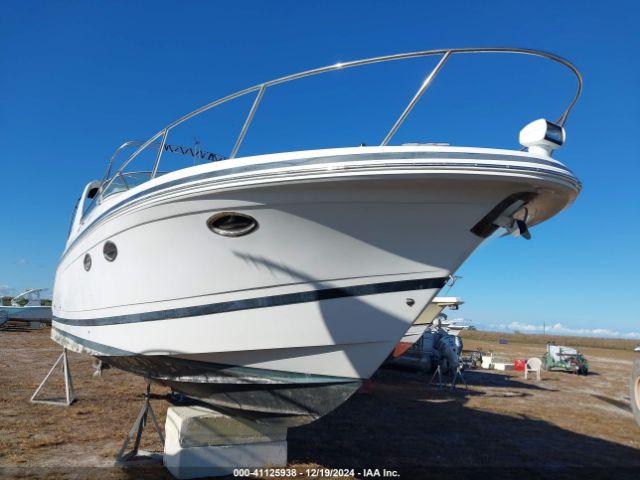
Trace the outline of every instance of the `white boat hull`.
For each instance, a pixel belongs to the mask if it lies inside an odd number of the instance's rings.
[[[178,390],[185,385],[224,384],[227,380],[199,373],[193,378],[163,368],[167,358],[190,362],[198,368],[208,365],[250,369],[248,384],[298,385],[312,379],[314,385],[350,384],[349,393],[363,380],[371,376],[445,282],[484,239],[470,230],[505,198],[520,192],[543,191],[528,207],[535,224],[565,207],[578,192],[564,174],[505,171],[495,168],[433,167],[414,159],[416,152],[396,153],[393,162],[368,161],[372,151],[378,156],[390,149],[358,149],[355,161],[317,160],[318,152],[298,152],[299,156],[315,154],[314,164],[299,158],[300,168],[288,169],[285,157],[278,169],[266,169],[249,176],[210,174],[226,162],[187,169],[161,177],[107,201],[88,217],[85,228],[72,238],[56,273],[53,338],[72,349],[97,355],[120,367],[163,381]],[[218,235],[206,228],[209,217],[220,212],[236,212],[254,217],[260,226],[252,233],[235,239]],[[101,249],[107,240],[117,244],[118,256],[112,263],[105,260]],[[256,159],[228,161],[233,165],[256,165]],[[88,253],[92,259],[91,269],[86,272],[82,261]],[[244,403],[239,408],[250,411],[261,407]]]

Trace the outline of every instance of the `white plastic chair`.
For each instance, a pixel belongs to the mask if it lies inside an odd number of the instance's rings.
[[[525,379],[527,379],[529,372],[536,373],[537,380],[540,381],[541,379],[541,371],[542,361],[538,357],[534,357],[528,359],[525,366]]]

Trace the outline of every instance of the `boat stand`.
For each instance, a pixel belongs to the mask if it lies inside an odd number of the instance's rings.
[[[436,385],[440,390],[444,385],[440,364],[439,363],[427,386],[431,386],[436,376],[438,377],[438,381]]]
[[[468,390],[468,385],[464,376],[462,372],[462,367],[460,366],[459,365],[453,377],[451,389],[451,391],[455,391],[457,377],[459,376],[465,386],[465,389]]]
[[[147,418],[150,414],[153,424],[163,446],[165,442],[163,434],[154,411],[150,403],[150,381],[148,379],[145,397],[143,405],[124,442],[120,450],[117,455],[115,463],[118,465],[122,465],[131,461],[136,457],[154,458],[158,455],[139,450],[142,433],[147,423]],[[134,441],[133,448],[128,452],[125,451],[133,439]]]
[[[46,404],[60,406],[70,406],[76,399],[73,387],[71,374],[69,368],[66,348],[63,348],[63,351],[51,368],[48,373],[30,398],[30,403],[42,404]],[[62,362],[63,371],[65,383],[65,399],[35,399],[53,373],[60,362]]]
[[[447,383],[443,381],[443,377],[440,364],[438,365],[436,370],[429,381],[428,386],[430,386],[433,382],[437,375],[438,379],[436,385],[438,389],[442,389]],[[451,392],[455,391],[457,379],[459,376],[468,391],[468,386],[465,378],[462,372],[462,368],[459,366],[453,376],[451,384]]]

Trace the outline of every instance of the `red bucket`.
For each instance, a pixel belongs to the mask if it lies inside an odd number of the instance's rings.
[[[515,360],[514,361],[514,370],[517,371],[525,371],[526,359],[517,359]]]

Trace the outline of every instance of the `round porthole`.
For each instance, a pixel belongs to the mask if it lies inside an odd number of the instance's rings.
[[[103,248],[103,252],[104,256],[107,261],[112,262],[117,258],[118,252],[116,245],[112,242],[108,241],[104,244]]]
[[[258,228],[258,222],[251,216],[239,213],[231,212],[223,212],[212,216],[208,219],[207,224],[208,228],[213,232],[220,235],[230,237],[237,237],[249,234]]]
[[[92,260],[90,254],[87,253],[84,257],[83,261],[83,265],[85,270],[88,271],[91,269],[92,264]]]

